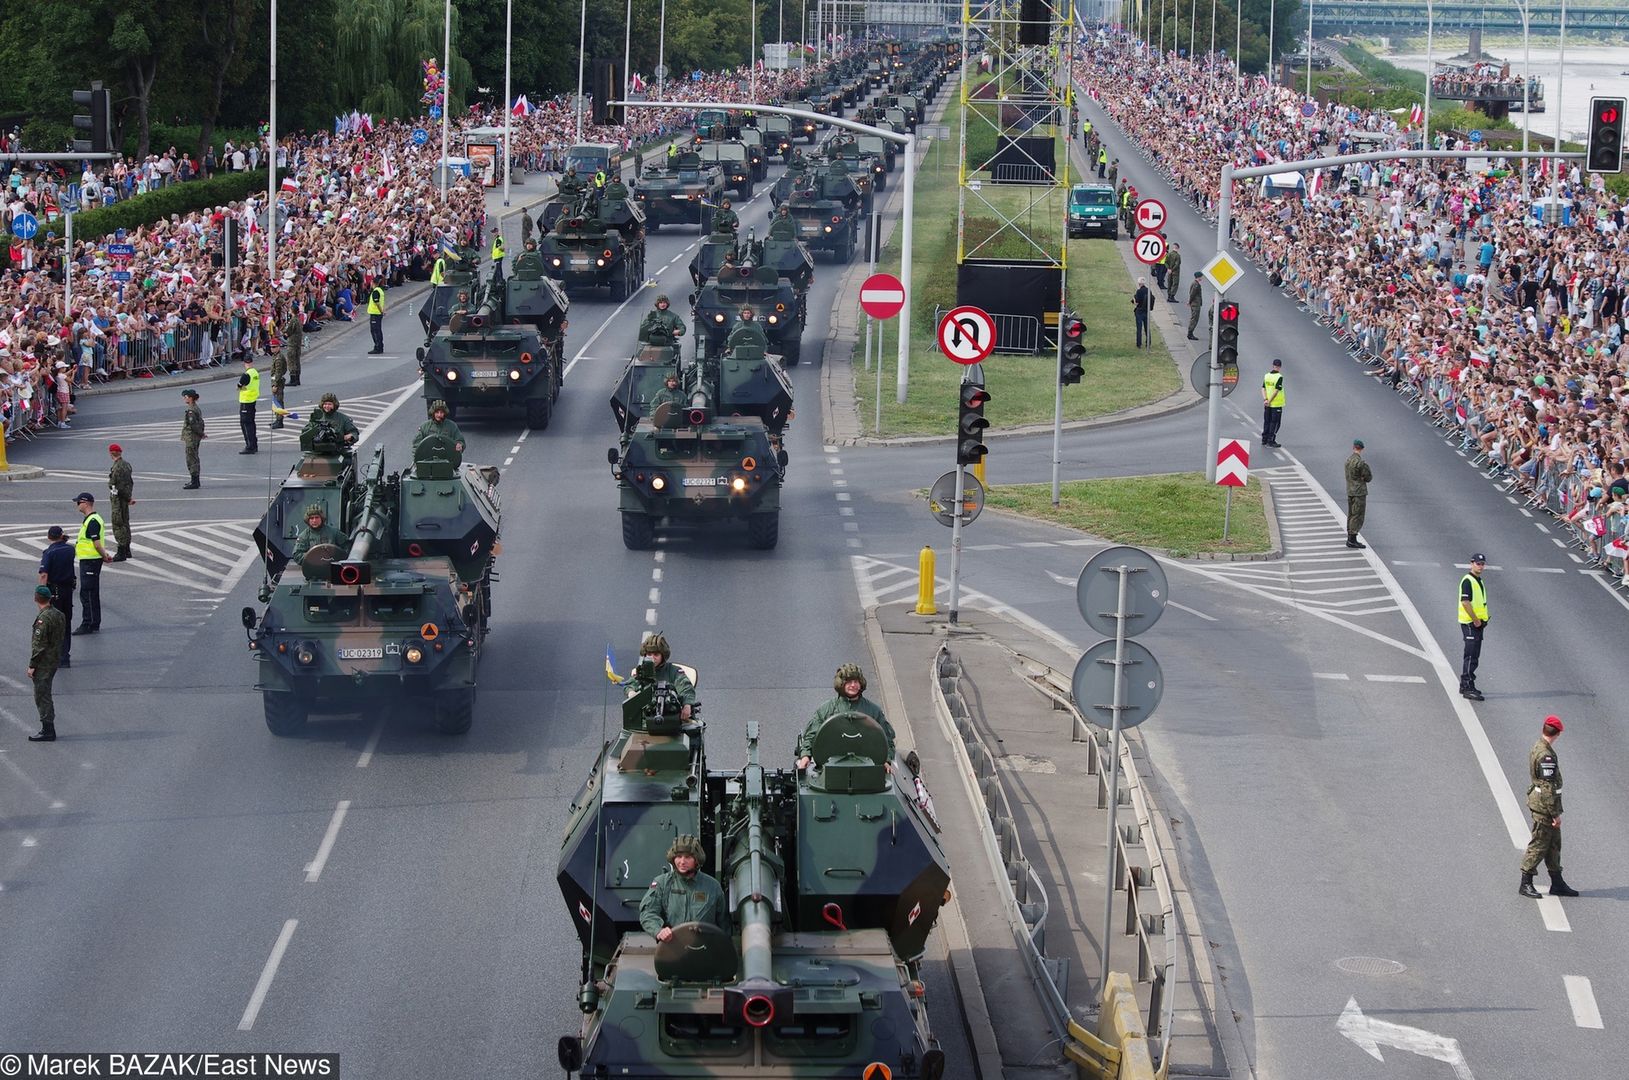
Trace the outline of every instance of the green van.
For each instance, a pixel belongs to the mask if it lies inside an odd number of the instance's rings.
[[[1070,191],[1067,214],[1067,235],[1072,238],[1094,235],[1105,235],[1111,239],[1117,239],[1119,230],[1115,193],[1112,187],[1103,183],[1075,184]]]

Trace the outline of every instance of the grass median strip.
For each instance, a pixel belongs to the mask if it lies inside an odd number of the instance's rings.
[[[1256,482],[1234,491],[1228,542],[1222,542],[1225,489],[1208,483],[1200,472],[1151,476],[1069,481],[1061,486],[1059,507],[1052,507],[1050,484],[1000,485],[987,490],[986,506],[1073,528],[1115,542],[1160,549],[1182,558],[1207,553],[1256,553],[1269,551],[1270,543],[1261,488]]]

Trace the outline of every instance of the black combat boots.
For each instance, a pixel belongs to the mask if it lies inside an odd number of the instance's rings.
[[[1580,895],[1578,891],[1569,886],[1565,881],[1561,873],[1557,871],[1550,874],[1550,884],[1549,895],[1557,897],[1576,897]]]
[[[194,472],[191,476],[191,482],[182,486],[182,490],[191,490],[200,488],[199,475]]]
[[[1542,899],[1541,895],[1534,886],[1534,871],[1523,871],[1519,891],[1520,896],[1533,899]]]
[[[57,736],[53,725],[49,726],[43,726],[40,732],[28,736],[28,741],[33,742],[47,742],[56,741]]]

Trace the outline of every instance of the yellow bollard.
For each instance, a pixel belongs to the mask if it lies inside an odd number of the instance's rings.
[[[2,431],[0,434],[0,472],[9,472],[9,466],[6,454],[5,439]]]
[[[918,615],[934,615],[938,613],[935,604],[936,570],[936,556],[931,546],[923,546],[919,558],[919,579],[918,598],[914,613]]]
[[[988,488],[985,473],[985,468],[986,460],[983,456],[973,466],[973,474],[977,479],[982,487]]]

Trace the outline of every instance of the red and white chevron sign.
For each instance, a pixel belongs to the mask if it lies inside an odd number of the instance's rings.
[[[1229,439],[1222,439],[1219,443],[1217,458],[1216,485],[1242,487],[1246,486],[1249,472],[1249,442],[1245,440]]]

